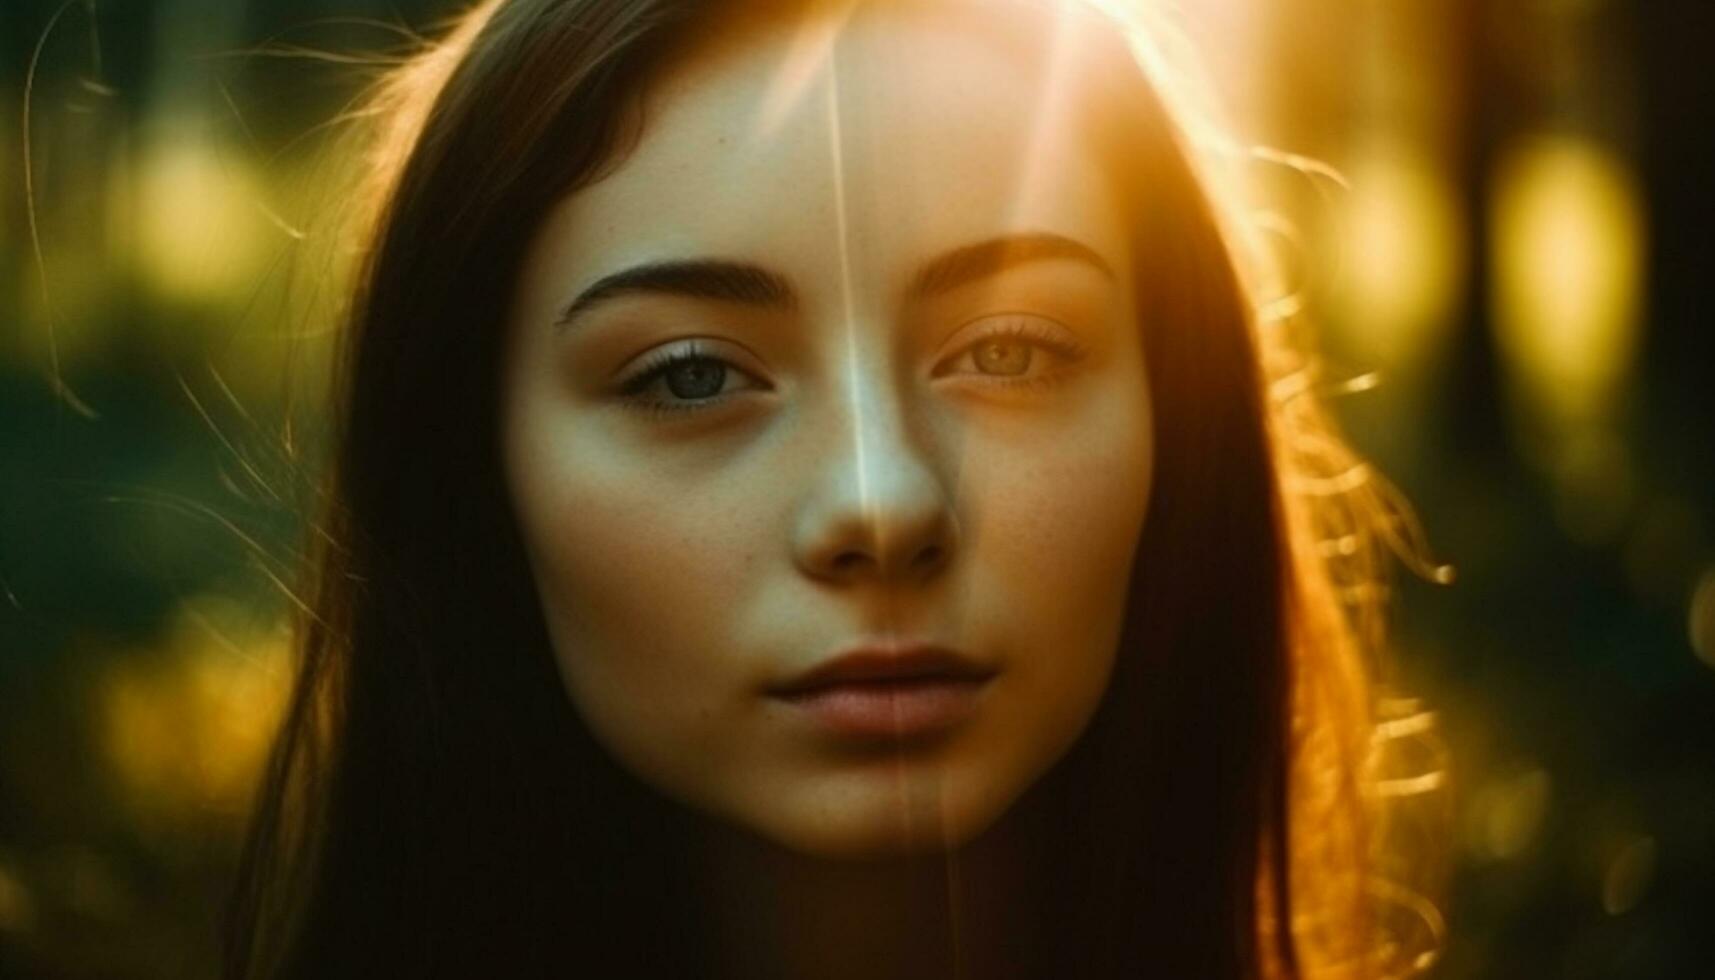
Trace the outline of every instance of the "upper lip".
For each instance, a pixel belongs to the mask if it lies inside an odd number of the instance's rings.
[[[927,644],[876,644],[856,647],[826,660],[769,691],[776,695],[804,694],[819,689],[849,683],[907,680],[926,678],[944,678],[956,680],[981,680],[993,676],[997,671],[947,647]]]

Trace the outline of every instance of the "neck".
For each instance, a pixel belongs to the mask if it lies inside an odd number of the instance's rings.
[[[894,980],[1031,974],[1032,925],[1041,919],[1029,900],[1034,895],[1036,819],[1015,813],[966,846],[931,854],[861,861],[828,860],[799,854],[729,826],[714,827],[705,835],[701,881],[713,948],[729,976],[843,980],[862,977]]]

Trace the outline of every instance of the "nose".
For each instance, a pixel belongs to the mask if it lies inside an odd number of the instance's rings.
[[[809,450],[816,458],[811,485],[800,511],[794,534],[795,559],[804,572],[820,580],[844,582],[870,577],[895,582],[922,582],[932,577],[954,557],[958,532],[946,481],[934,453],[917,434],[902,400],[892,392],[856,389],[826,430],[836,438],[814,440]]]

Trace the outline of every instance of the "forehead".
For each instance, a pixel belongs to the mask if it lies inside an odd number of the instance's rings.
[[[875,286],[900,282],[923,258],[964,244],[1016,231],[1052,232],[1083,241],[1118,264],[1125,259],[1125,234],[1111,185],[1111,166],[1096,149],[1114,73],[1097,69],[1121,49],[1111,27],[1081,3],[945,2],[871,3],[788,16],[744,17],[697,39],[657,81],[649,94],[641,140],[610,175],[561,202],[544,230],[561,262],[585,281],[632,262],[711,254],[763,262],[810,283],[835,275]]]

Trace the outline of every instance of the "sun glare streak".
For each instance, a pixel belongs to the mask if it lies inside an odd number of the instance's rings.
[[[1071,112],[1071,103],[1065,96],[1077,46],[1071,14],[1081,1],[1057,0],[1050,5],[1053,19],[1048,42],[1048,58],[1037,102],[1032,111],[1032,121],[1013,212],[1014,223],[1027,220],[1032,194],[1050,185],[1052,172],[1049,161],[1054,149],[1064,138],[1066,116]]]
[[[835,44],[857,6],[856,0],[836,0],[824,16],[804,18],[800,23],[779,72],[761,100],[753,129],[753,138],[766,139],[772,137],[808,95],[818,74],[831,66]]]
[[[845,142],[837,52],[833,42],[851,5],[842,6],[839,18],[829,29],[817,63],[806,71],[806,79],[793,84],[806,87],[818,67],[827,75],[824,89],[839,288],[841,325],[852,448],[854,454],[859,510],[867,527],[877,536],[871,543],[881,562],[893,544],[882,537],[888,530],[881,518],[869,467],[872,462],[864,428],[869,408],[860,375],[861,348],[858,299],[854,268],[848,182],[845,165]],[[892,762],[892,776],[902,822],[900,829],[905,841],[920,842],[928,831],[947,840],[945,811],[939,784],[923,785],[915,781],[912,768],[903,756]],[[956,870],[948,866],[949,883],[956,881]],[[919,814],[934,812],[933,822],[929,824]],[[884,626],[892,633],[898,626],[890,621]]]
[[[856,293],[852,265],[842,122],[837,58],[830,43],[825,60],[828,133],[839,274],[842,329],[845,341],[845,359],[853,452],[855,457],[859,509],[866,524],[878,536],[872,545],[884,554],[888,543],[879,539],[885,529],[877,518],[877,506],[869,479],[869,457],[864,435],[865,406],[858,365],[860,357]],[[915,839],[914,812],[911,787],[905,765],[896,761],[893,767],[894,782],[904,824],[902,829],[907,840]],[[894,710],[896,729],[898,725],[898,706]]]
[[[830,46],[826,63],[828,81],[826,87],[828,133],[832,175],[836,246],[838,257],[841,305],[848,379],[847,390],[851,399],[850,412],[860,506],[867,519],[871,518],[874,505],[868,479],[867,456],[862,427],[863,407],[858,379],[858,358],[856,298],[850,250],[850,237],[837,63]]]

